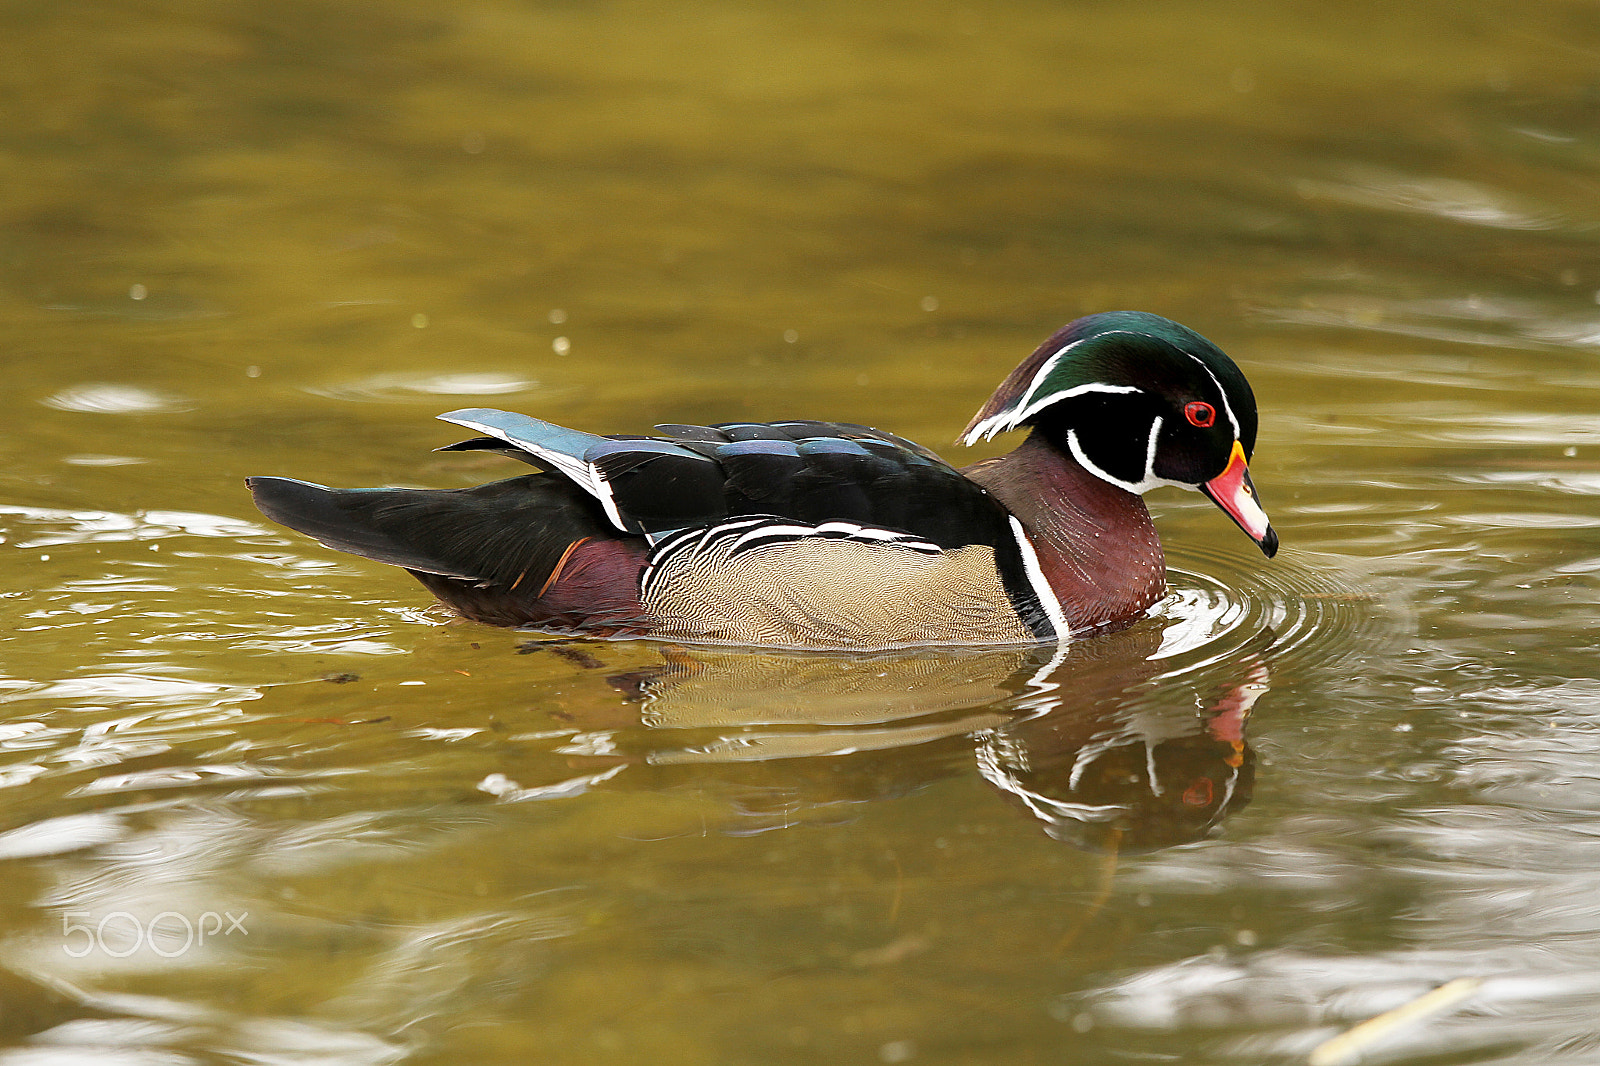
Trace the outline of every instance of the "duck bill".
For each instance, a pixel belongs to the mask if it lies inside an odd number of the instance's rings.
[[[1278,549],[1278,538],[1260,504],[1250,476],[1241,444],[1235,440],[1228,464],[1221,474],[1201,485],[1200,489],[1260,546],[1266,557],[1272,557]]]

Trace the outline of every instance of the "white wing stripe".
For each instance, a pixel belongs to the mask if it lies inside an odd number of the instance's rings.
[[[501,428],[466,419],[458,419],[454,424],[477,430],[508,443],[549,463],[599,501],[607,517],[618,530],[628,531],[619,511],[611,488],[597,468],[591,464],[568,454],[544,447],[524,439],[513,439]]]
[[[769,538],[800,538],[815,532],[814,527],[795,525],[763,525],[755,528],[734,540],[728,550],[730,555],[738,552],[753,540]]]
[[[641,594],[647,596],[660,573],[670,565],[694,567],[696,557],[709,557],[707,563],[714,566],[743,550],[765,547],[764,540],[778,544],[811,538],[844,539],[880,546],[887,546],[923,554],[940,554],[944,550],[937,545],[905,532],[862,526],[854,522],[834,521],[812,526],[768,516],[726,521],[703,529],[695,528],[673,532],[654,546],[639,579]]]

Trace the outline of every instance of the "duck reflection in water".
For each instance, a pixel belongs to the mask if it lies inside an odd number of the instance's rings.
[[[1090,850],[1122,852],[1148,851],[1201,840],[1212,834],[1226,817],[1248,804],[1254,786],[1254,756],[1245,739],[1245,726],[1253,704],[1267,688],[1268,670],[1261,660],[1253,657],[1193,676],[1160,678],[1156,660],[1140,660],[1112,673],[1087,694],[1080,679],[1072,677],[1070,693],[1047,713],[977,734],[977,768],[1004,796],[1041,822],[1049,836]]]
[[[862,802],[905,795],[972,765],[1008,802],[1037,820],[1051,837],[1091,851],[1147,851],[1202,840],[1251,798],[1254,758],[1244,737],[1250,707],[1267,688],[1268,672],[1259,654],[1247,651],[1201,665],[1185,665],[1188,654],[1160,657],[1164,625],[1156,619],[1128,631],[1055,649],[1030,647],[869,655],[791,654],[664,646],[658,663],[605,677],[631,710],[596,703],[559,715],[591,737],[605,737],[586,752],[566,748],[574,768],[590,771],[570,785],[606,780],[608,788],[627,787],[629,779],[658,788],[676,784],[689,767],[702,783],[710,770],[733,788],[740,817],[728,831],[753,832],[804,822],[843,820]],[[604,670],[605,645],[536,644],[591,668]],[[526,789],[498,775],[483,787],[507,800],[558,794],[563,786]],[[773,773],[772,760],[784,760],[781,774]]]

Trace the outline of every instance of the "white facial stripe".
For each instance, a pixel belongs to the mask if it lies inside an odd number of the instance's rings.
[[[1148,336],[1137,331],[1123,330],[1108,330],[1090,337],[1073,341],[1056,351],[1041,365],[1023,395],[1010,406],[981,423],[961,439],[960,443],[969,446],[982,440],[990,439],[999,433],[1016,428],[1034,413],[1055,402],[1088,392],[1105,392],[1122,393],[1143,391],[1133,387],[1094,383],[1051,394],[1039,400],[1034,400],[1033,396],[1067,353],[1077,346],[1098,337],[1118,335]]]
[[[1016,428],[1038,411],[1063,400],[1091,393],[1125,394],[1140,393],[1144,390],[1129,386],[1119,386],[1100,383],[1091,383],[1050,394],[1023,407],[1008,408],[981,423],[962,439],[962,443],[970,445],[979,441],[989,439],[1001,432]]]
[[[1202,359],[1186,351],[1185,354],[1198,363],[1202,369],[1212,381],[1222,399],[1224,410],[1233,429],[1235,439],[1240,439],[1241,435],[1239,422],[1235,417],[1228,399],[1228,394],[1215,375]]]
[[[1086,469],[1102,479],[1127,491],[1137,493],[1141,492],[1137,485],[1118,478],[1100,468],[1087,456],[1077,438],[1076,430],[1069,430],[1067,437],[1068,448],[1077,462]]]
[[[1159,434],[1163,423],[1163,418],[1158,416],[1153,420],[1147,444],[1144,482],[1148,483],[1157,479],[1153,468],[1157,450]]]
[[[1123,394],[1136,394],[1144,391],[1136,387],[1111,385],[1102,383],[1091,383],[1047,395],[1030,403],[1019,411],[1011,425],[1016,426],[1037,412],[1055,403],[1080,395],[1092,393]]]
[[[1084,337],[1065,345],[1052,354],[1041,366],[1030,382],[1029,387],[1015,406],[1025,406],[1031,399],[1033,395],[1054,370],[1065,355],[1084,341]]]
[[[1153,471],[1154,453],[1162,420],[1158,418],[1153,421],[1151,433],[1147,443],[1147,457],[1145,479],[1136,483],[1123,480],[1102,469],[1087,456],[1077,438],[1076,430],[1069,430],[1067,440],[1069,449],[1078,463],[1097,477],[1128,492],[1140,495],[1157,487],[1172,486],[1195,490],[1198,486],[1156,477]]]
[[[1014,516],[1007,516],[1021,554],[1025,572],[1036,597],[1052,624],[1057,642],[1065,642],[1071,639],[1071,631],[1062,606],[1044,575],[1036,553],[1019,520]]]
[[[1144,391],[1134,387],[1093,383],[1051,394],[1036,400],[1033,396],[1068,352],[1091,338],[1082,338],[1066,345],[1051,355],[1041,366],[1020,399],[1004,410],[986,419],[961,438],[960,443],[967,446],[992,438],[1000,433],[1017,428],[1031,416],[1051,404],[1089,392],[1134,393]],[[1237,439],[1241,439],[1241,428],[1225,389],[1209,366],[1192,352],[1183,352],[1197,363],[1215,385],[1225,413]],[[1105,336],[1117,334],[1149,336],[1136,331],[1116,330],[1094,335]]]

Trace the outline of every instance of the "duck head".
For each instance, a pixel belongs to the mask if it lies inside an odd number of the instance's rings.
[[[1145,312],[1119,311],[1085,316],[1060,329],[1009,375],[969,424],[959,440],[968,445],[1029,425],[1094,476],[1136,495],[1162,485],[1174,485],[1203,492],[1271,557],[1279,542],[1259,501],[1247,470],[1258,428],[1253,390],[1232,360],[1203,336],[1173,321]]]

